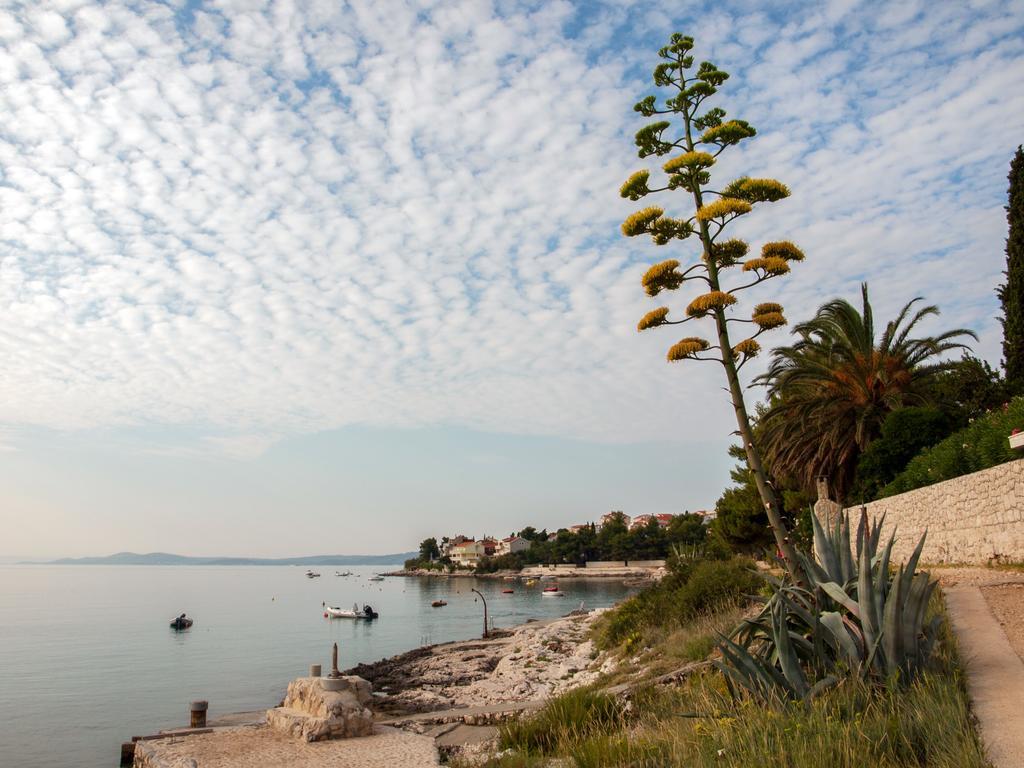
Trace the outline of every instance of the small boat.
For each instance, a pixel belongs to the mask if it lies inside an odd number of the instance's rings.
[[[370,620],[378,618],[379,614],[368,605],[364,605],[362,609],[359,608],[358,604],[354,604],[351,610],[332,606],[325,606],[324,611],[324,617],[329,618],[340,618],[363,619]]]
[[[352,575],[351,572],[337,572],[336,570],[335,576],[340,577],[346,577]]]
[[[184,613],[170,621],[170,627],[175,630],[182,630],[190,628],[193,624],[193,620],[189,618]]]
[[[563,597],[564,595],[557,586],[552,586],[546,587],[542,590],[542,597]]]
[[[384,581],[384,577],[378,574],[367,578],[369,579],[367,580],[374,581]]]
[[[528,579],[525,583],[526,586],[532,586],[536,584],[537,580],[532,578]]]
[[[447,605],[447,602],[443,600],[435,600],[431,602],[431,607],[437,608],[438,607],[442,607]]]
[[[313,572],[312,570],[307,570],[306,574],[306,577],[311,579],[316,578],[321,576],[321,574],[317,572]]]
[[[501,591],[504,594],[513,594],[515,590],[511,589],[505,589]]]

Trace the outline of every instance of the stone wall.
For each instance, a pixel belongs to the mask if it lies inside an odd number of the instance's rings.
[[[882,540],[886,542],[895,525],[898,532],[892,559],[899,562],[907,558],[926,529],[928,534],[921,561],[927,563],[960,563],[983,564],[996,560],[1024,562],[1024,460],[1016,460],[1001,465],[867,504],[869,519],[886,514]],[[856,521],[861,507],[848,508]]]

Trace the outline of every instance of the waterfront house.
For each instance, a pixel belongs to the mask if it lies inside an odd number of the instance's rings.
[[[531,545],[530,541],[518,536],[511,536],[503,539],[497,543],[496,554],[501,555],[511,554],[529,549]]]
[[[485,549],[482,541],[475,541],[471,539],[467,539],[449,547],[449,556],[458,566],[474,568],[485,555]]]

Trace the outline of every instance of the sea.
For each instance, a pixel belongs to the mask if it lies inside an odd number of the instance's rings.
[[[273,707],[282,700],[288,681],[307,674],[311,663],[330,669],[332,643],[338,643],[340,669],[374,661],[423,645],[479,637],[483,629],[483,603],[471,588],[483,593],[494,628],[564,615],[581,604],[588,608],[610,606],[633,591],[613,580],[563,580],[564,598],[542,598],[541,586],[490,579],[393,577],[371,582],[372,575],[401,567],[395,566],[319,566],[320,578],[307,579],[305,566],[249,566],[0,565],[0,765],[6,768],[109,767],[118,765],[121,743],[135,736],[187,725],[190,700],[209,700],[209,717]],[[324,618],[323,604],[345,607],[369,605],[380,615],[374,622]],[[177,633],[168,624],[182,612],[195,620],[192,628]],[[447,600],[446,607],[431,608],[432,600]]]

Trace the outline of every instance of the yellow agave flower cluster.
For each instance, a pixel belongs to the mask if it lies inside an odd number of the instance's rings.
[[[665,324],[667,315],[670,310],[666,307],[660,307],[645,314],[638,323],[637,330],[641,331],[664,324]]]
[[[669,362],[677,361],[693,357],[696,353],[709,349],[710,345],[706,340],[698,337],[688,337],[681,340],[671,347],[666,355]]]
[[[645,273],[642,279],[642,284],[647,294],[653,297],[663,290],[675,290],[683,283],[684,279],[682,275],[675,271],[681,263],[677,260],[670,259],[651,266]]]
[[[760,352],[761,348],[757,341],[752,338],[748,338],[736,344],[733,348],[734,353],[744,358],[750,358],[754,357]]]
[[[722,197],[703,206],[697,210],[697,218],[702,221],[709,221],[715,219],[723,219],[729,216],[737,216],[749,213],[752,209],[752,204],[742,199]]]
[[[686,309],[686,314],[691,317],[702,317],[707,315],[711,310],[726,307],[735,304],[737,300],[732,294],[718,290],[703,294],[693,299]]]
[[[755,306],[752,315],[752,320],[756,324],[763,330],[769,330],[786,325],[787,322],[783,314],[783,307],[779,304],[772,302],[765,302]]]

